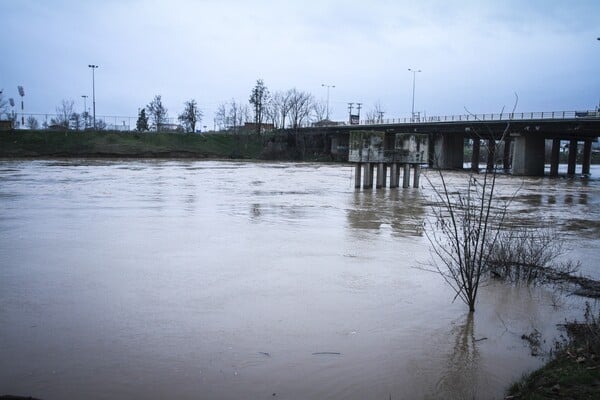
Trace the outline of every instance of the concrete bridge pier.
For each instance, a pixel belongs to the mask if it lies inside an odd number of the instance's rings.
[[[475,172],[479,172],[479,167],[480,151],[481,143],[479,138],[473,138],[472,154],[471,159],[471,171]]]
[[[494,170],[496,161],[496,143],[495,139],[488,139],[487,146],[487,160],[486,158],[487,164],[487,171],[490,172]]]
[[[504,171],[509,171],[511,167],[511,154],[512,138],[508,137],[504,140],[503,162],[503,167]]]
[[[404,168],[403,175],[403,188],[409,188],[410,186],[410,164],[406,163],[403,167]]]
[[[571,139],[569,144],[568,153],[568,161],[567,174],[570,175],[575,175],[576,169],[577,146],[577,140],[575,139]]]
[[[368,162],[364,163],[364,167],[363,188],[366,189],[371,189],[373,186],[373,175],[374,171],[373,164]]]
[[[550,167],[550,177],[554,177],[558,176],[559,165],[560,161],[560,144],[561,140],[559,139],[553,139],[552,142],[551,154]]]
[[[585,175],[590,175],[591,158],[592,150],[592,140],[588,139],[584,141],[584,147],[582,165],[582,174]]]
[[[414,173],[413,184],[413,188],[419,188],[419,182],[420,178],[421,166],[420,164],[414,164]]]
[[[398,186],[398,175],[399,171],[398,170],[398,164],[396,163],[391,163],[390,166],[390,183],[389,187],[392,188],[397,188]]]
[[[434,168],[447,169],[463,169],[464,153],[464,134],[442,134],[435,138],[433,146],[434,150],[433,152],[434,156],[432,163]]]
[[[362,167],[362,163],[356,163],[355,168],[355,189],[359,189],[361,186],[361,177]]]
[[[386,186],[387,167],[387,163],[379,163],[377,169],[377,179],[376,188],[385,188]]]
[[[518,136],[514,138],[514,148],[512,160],[512,174],[515,175],[544,176],[544,164],[545,140],[543,137],[527,136]]]

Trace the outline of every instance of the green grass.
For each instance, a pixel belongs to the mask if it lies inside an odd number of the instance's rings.
[[[68,157],[87,156],[110,157],[181,157],[204,158],[259,158],[263,147],[264,138],[256,135],[212,134],[199,135],[195,134],[161,133],[84,132],[64,131],[60,132],[38,131],[10,131],[0,133],[0,157],[24,157],[63,156]]]
[[[548,399],[600,399],[600,316],[595,317],[591,314],[589,304],[586,308],[585,322],[581,323],[573,322],[565,325],[570,339],[567,343],[559,346],[554,358],[543,367],[524,377],[518,382],[512,385],[509,389],[507,399],[525,399],[529,400]]]

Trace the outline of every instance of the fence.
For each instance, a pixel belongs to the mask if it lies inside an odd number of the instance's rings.
[[[553,111],[510,113],[470,114],[435,116],[424,117],[419,115],[414,117],[368,120],[360,120],[359,125],[365,125],[407,124],[422,123],[477,121],[498,121],[531,120],[554,120],[567,119],[600,118],[600,110],[592,111]],[[8,119],[13,121],[13,128],[18,129],[53,129],[64,128],[65,124],[58,123],[65,118],[57,114],[22,113],[8,114]],[[96,120],[96,127],[103,130],[124,131],[132,131],[136,129],[137,117],[125,116],[109,116],[97,115]],[[76,120],[72,119],[68,121],[68,129],[79,130],[85,130],[93,127],[93,117],[79,114],[80,118]],[[320,126],[332,126],[349,125],[349,123],[340,121],[332,121],[328,124],[322,122],[314,123],[306,121],[299,127]],[[165,125],[175,125],[176,118],[169,118]]]

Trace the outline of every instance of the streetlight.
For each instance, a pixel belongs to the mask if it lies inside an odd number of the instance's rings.
[[[420,70],[415,70],[410,68],[407,70],[413,73],[413,82],[412,101],[411,117],[411,121],[415,122],[414,121],[414,107],[415,91],[415,87],[416,73],[423,72],[419,69]]]
[[[93,122],[94,132],[96,129],[96,123],[95,104],[95,76],[94,72],[97,67],[98,69],[98,65],[89,64],[88,67],[91,68],[92,68],[93,84]]]
[[[335,85],[331,85],[323,84],[320,86],[328,88],[327,89],[327,100],[326,111],[327,117],[326,117],[329,122],[329,92],[330,88],[335,88]]]

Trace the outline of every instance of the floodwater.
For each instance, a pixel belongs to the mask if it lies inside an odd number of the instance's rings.
[[[430,257],[421,222],[430,214],[431,190],[422,178],[423,189],[354,190],[351,166],[343,165],[281,163],[101,160],[37,161],[0,161],[0,394],[28,395],[48,399],[395,399],[500,399],[510,383],[543,363],[520,337],[539,330],[543,352],[550,349],[559,323],[570,317],[581,317],[584,300],[545,288],[514,287],[496,283],[483,287],[473,319],[438,275],[426,271]],[[499,192],[511,197],[519,188],[510,214],[514,224],[547,223],[560,231],[568,251],[564,257],[582,261],[584,272],[599,278],[597,249],[600,238],[600,169],[594,167],[592,180],[499,177]],[[460,173],[447,173],[451,182],[464,182]],[[438,182],[434,172],[428,171],[432,183]]]

